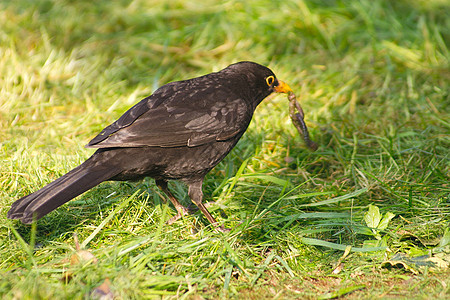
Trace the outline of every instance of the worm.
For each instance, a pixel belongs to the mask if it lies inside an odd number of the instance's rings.
[[[308,129],[304,121],[304,113],[302,108],[298,102],[297,102],[295,94],[292,92],[288,92],[289,108],[289,114],[291,119],[293,123],[297,129],[300,135],[303,139],[307,147],[313,151],[316,151],[318,147],[317,143],[316,143],[310,139]]]

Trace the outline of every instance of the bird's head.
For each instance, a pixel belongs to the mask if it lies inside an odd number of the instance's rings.
[[[259,64],[252,62],[247,61],[243,61],[231,65],[222,71],[229,73],[239,74],[237,77],[246,82],[241,83],[249,87],[248,91],[258,98],[258,103],[266,97],[274,92],[279,93],[286,93],[293,92],[289,85],[282,81],[277,79],[276,75],[268,68]]]

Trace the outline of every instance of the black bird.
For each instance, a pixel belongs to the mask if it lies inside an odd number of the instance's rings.
[[[98,149],[89,159],[66,174],[39,190],[14,202],[7,215],[9,219],[18,219],[27,224],[39,219],[63,204],[104,181],[111,180],[137,180],[147,176],[154,178],[157,186],[165,192],[179,213],[168,222],[171,223],[188,213],[188,208],[184,207],[170,192],[167,184],[168,180],[180,180],[188,184],[188,194],[191,200],[220,231],[227,231],[224,227],[218,226],[216,221],[203,204],[202,184],[205,175],[223,159],[233,148],[246,130],[259,103],[273,92],[284,93],[291,91],[288,85],[277,79],[273,72],[268,68],[253,62],[238,62],[218,72],[187,80],[169,83],[159,88],[150,96],[142,100],[127,111],[116,121],[102,130],[86,147]]]

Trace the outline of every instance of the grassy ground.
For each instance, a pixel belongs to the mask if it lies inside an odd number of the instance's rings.
[[[1,0],[0,9],[0,294],[3,299],[80,298],[104,294],[118,298],[238,298],[242,299],[283,298],[446,298],[450,298],[450,241],[449,158],[450,4],[446,0],[380,1],[123,1],[99,1]],[[301,101],[313,139],[321,145],[314,154],[305,149],[288,117],[288,103],[284,96],[269,98],[259,107],[249,129],[234,151],[206,177],[204,191],[214,215],[233,231],[228,234],[215,233],[200,214],[189,216],[169,227],[165,223],[174,213],[173,207],[165,205],[151,178],[137,183],[104,183],[58,209],[31,227],[5,219],[11,202],[42,187],[85,160],[93,151],[82,147],[97,133],[142,98],[164,83],[210,73],[238,60],[253,60],[269,66],[281,79],[289,83]],[[184,185],[174,182],[170,187],[179,198],[188,201]],[[86,252],[75,250],[74,232]],[[92,254],[97,262],[85,258]]]

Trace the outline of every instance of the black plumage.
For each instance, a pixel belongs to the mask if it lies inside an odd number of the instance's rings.
[[[272,92],[287,92],[291,89],[284,83],[278,80],[270,69],[252,62],[238,62],[218,72],[187,80],[166,84],[128,110],[115,122],[103,129],[86,147],[99,149],[83,163],[58,179],[39,190],[14,202],[8,213],[9,219],[19,219],[24,223],[29,223],[40,218],[70,200],[104,181],[111,180],[136,180],[148,176],[154,178],[158,187],[166,193],[178,212],[171,222],[188,213],[188,209],[180,204],[167,187],[167,180],[183,180],[188,186],[188,195],[210,222],[216,225],[216,221],[203,204],[202,184],[205,175],[225,157],[237,143],[247,128],[258,104]],[[226,230],[222,226],[218,230]]]

